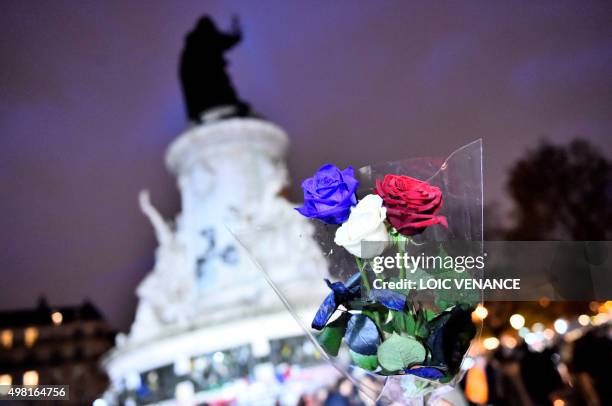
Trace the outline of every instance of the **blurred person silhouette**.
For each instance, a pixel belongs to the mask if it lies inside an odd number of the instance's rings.
[[[488,388],[488,404],[499,406],[530,406],[532,402],[522,381],[519,361],[516,352],[512,349],[507,348],[500,346],[491,356],[485,368]]]
[[[553,405],[550,394],[563,388],[562,380],[553,358],[558,351],[553,348],[547,348],[540,352],[532,351],[524,342],[520,349],[520,374],[522,382],[533,404],[538,406]]]
[[[310,394],[304,393],[306,394],[302,394],[298,400],[297,406],[320,406],[321,404],[316,395]]]
[[[345,378],[340,378],[335,385],[330,391],[323,405],[326,406],[364,406],[364,403],[359,398],[357,391],[357,389],[349,379]]]
[[[585,402],[588,406],[612,405],[612,374],[610,371],[612,364],[612,323],[608,324],[591,329],[573,343],[572,359],[569,366],[571,371],[576,379],[577,387]]]

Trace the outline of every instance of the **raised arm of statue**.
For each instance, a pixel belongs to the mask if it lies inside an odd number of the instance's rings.
[[[236,26],[232,29],[236,31],[228,33],[219,33],[219,39],[218,43],[221,50],[224,54],[226,52],[235,46],[241,41],[242,37],[242,33],[240,30],[240,26]]]
[[[232,16],[231,27],[231,34],[240,41],[242,38],[242,27],[238,15],[234,15]]]
[[[172,236],[172,231],[168,223],[163,218],[157,210],[151,203],[149,193],[147,190],[142,190],[139,195],[139,200],[141,211],[148,217],[154,228],[157,240],[161,246],[168,244],[171,240]]]

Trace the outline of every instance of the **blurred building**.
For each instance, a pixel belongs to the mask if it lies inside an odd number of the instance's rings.
[[[49,306],[45,299],[41,298],[35,308],[31,309],[0,312],[0,384],[29,385],[70,385],[70,402],[65,401],[61,404],[90,404],[107,385],[107,378],[99,366],[99,359],[113,344],[114,332],[92,303],[85,301],[80,305],[64,307]]]

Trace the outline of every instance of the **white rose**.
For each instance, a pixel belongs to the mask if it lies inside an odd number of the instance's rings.
[[[381,254],[387,246],[389,241],[389,236],[384,221],[386,217],[386,208],[382,206],[383,202],[381,197],[374,194],[370,194],[361,199],[351,211],[348,220],[337,229],[334,240],[337,245],[342,246],[352,254],[361,258],[372,258]],[[369,242],[364,245],[364,252],[362,252],[362,242]]]

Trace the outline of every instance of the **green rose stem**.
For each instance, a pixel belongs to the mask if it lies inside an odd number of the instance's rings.
[[[366,262],[361,259],[362,258],[356,257],[355,257],[358,268],[361,276],[362,282],[366,290],[366,293],[369,294],[371,290],[369,283],[369,282],[365,268]]]
[[[406,246],[410,241],[410,237],[407,237],[400,234],[398,234],[397,239],[398,251],[403,259],[400,262],[399,278],[401,279],[405,279],[406,277],[406,270],[404,266],[403,256],[406,251]]]
[[[367,275],[367,273],[365,269],[367,265],[367,261],[358,257],[355,257],[356,261],[361,277],[362,282],[368,295],[371,291],[371,289]],[[381,314],[376,310],[371,310],[367,311],[362,311],[367,315],[373,320],[379,332],[383,331],[382,327],[381,318]],[[385,340],[384,339],[384,335],[381,333],[381,339]]]
[[[382,273],[375,274],[377,273],[375,273],[374,277],[376,278],[374,279],[381,281],[381,282],[385,280],[384,274]],[[370,262],[370,266],[373,267],[372,262]]]

